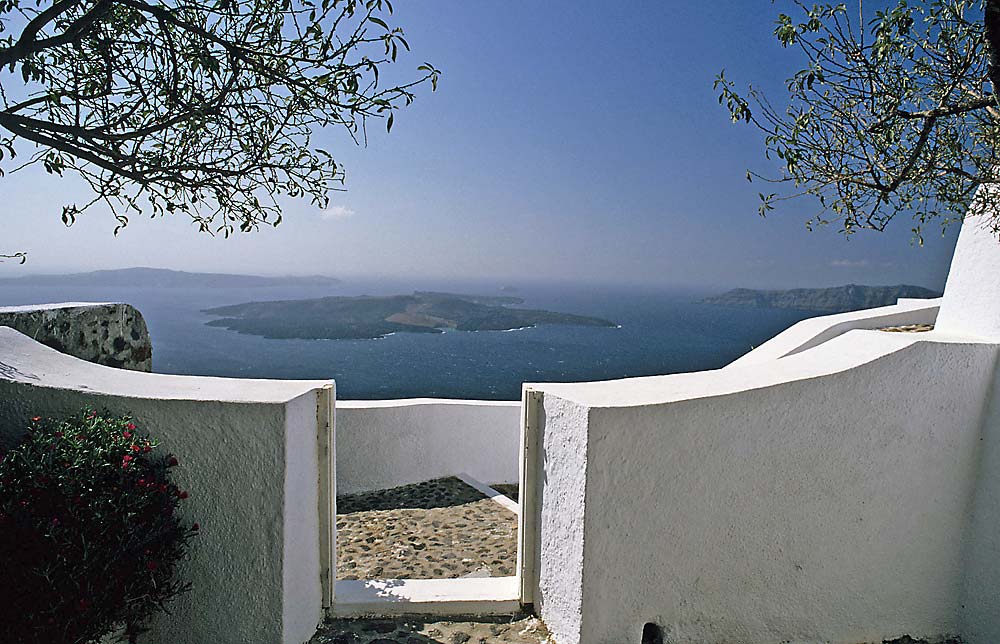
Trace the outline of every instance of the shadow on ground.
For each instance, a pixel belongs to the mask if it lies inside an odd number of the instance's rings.
[[[340,496],[337,499],[337,513],[342,514],[367,511],[414,509],[432,509],[458,506],[483,499],[483,494],[453,476],[384,490]]]

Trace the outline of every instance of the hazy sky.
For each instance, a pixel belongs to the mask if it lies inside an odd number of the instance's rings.
[[[343,277],[371,274],[483,279],[507,283],[530,280],[677,286],[817,286],[849,283],[943,285],[957,230],[942,237],[930,229],[924,249],[911,244],[910,223],[902,216],[884,233],[861,233],[848,242],[831,229],[808,233],[803,224],[814,204],[805,201],[785,206],[763,221],[756,213],[756,186],[745,182],[746,168],[768,170],[759,135],[747,127],[731,125],[711,86],[716,72],[726,67],[728,77],[772,87],[775,99],[794,60],[773,43],[773,20],[784,3],[767,0],[726,0],[707,4],[693,0],[636,2],[445,0],[397,3],[396,19],[406,30],[414,54],[396,66],[405,76],[426,59],[444,72],[437,93],[422,90],[414,106],[398,114],[390,136],[379,123],[372,129],[368,148],[357,148],[337,131],[319,137],[347,168],[347,192],[335,193],[326,213],[299,202],[286,207],[284,224],[227,240],[200,235],[186,218],[135,220],[115,238],[113,217],[93,209],[69,229],[58,221],[63,202],[84,201],[74,181],[51,179],[38,170],[0,177],[5,221],[1,250],[28,250],[27,266],[0,265],[0,275],[146,265],[178,269],[284,274],[320,273]]]

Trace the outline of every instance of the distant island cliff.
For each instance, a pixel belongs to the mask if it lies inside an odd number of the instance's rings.
[[[202,312],[221,317],[206,324],[252,335],[288,339],[374,339],[398,332],[439,333],[445,328],[465,331],[508,330],[552,324],[604,327],[616,327],[615,323],[599,318],[540,310],[510,308],[524,302],[521,298],[505,296],[480,296],[418,291],[411,295],[346,297],[338,296],[298,300],[253,302],[207,309]]]
[[[923,299],[940,297],[941,293],[922,287],[910,285],[882,286],[849,285],[827,288],[779,290],[734,289],[720,295],[702,299],[703,303],[729,306],[794,309],[830,313],[851,311],[884,306],[895,304],[899,298],[918,298]]]

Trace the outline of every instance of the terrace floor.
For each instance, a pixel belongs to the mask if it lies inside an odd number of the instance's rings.
[[[515,574],[517,547],[517,515],[457,478],[449,477],[391,489],[337,497],[337,578],[347,580],[396,579],[433,579],[511,576]]]
[[[539,618],[528,616],[500,618],[481,618],[453,621],[435,617],[420,618],[414,617],[368,620],[328,620],[308,644],[522,644],[555,644]]]

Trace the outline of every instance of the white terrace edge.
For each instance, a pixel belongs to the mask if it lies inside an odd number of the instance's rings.
[[[511,615],[521,610],[519,582],[517,576],[489,578],[427,579],[407,580],[391,579],[370,581],[356,580],[339,580],[336,584],[336,602],[331,615],[338,617],[376,617],[410,615]]]
[[[876,329],[884,327],[908,324],[934,324],[943,298],[929,299],[900,298],[895,305],[816,317],[800,321],[723,368],[731,368],[771,361],[808,350],[851,330],[860,329]]]

